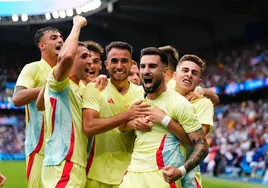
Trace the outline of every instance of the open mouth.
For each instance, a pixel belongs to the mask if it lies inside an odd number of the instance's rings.
[[[63,46],[56,46],[55,50],[56,49],[57,50],[61,50],[61,47]]]
[[[144,86],[146,87],[150,87],[152,85],[153,81],[153,79],[151,78],[145,78],[143,79],[144,81]]]

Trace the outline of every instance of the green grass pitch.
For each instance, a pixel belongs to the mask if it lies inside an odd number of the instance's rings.
[[[7,180],[3,188],[26,188],[25,167],[25,163],[24,161],[20,162],[8,161],[0,161],[0,173],[4,174],[6,176]],[[248,183],[231,181],[219,179],[211,178],[203,178],[203,188],[264,188],[268,186],[264,186],[257,184],[252,184]]]

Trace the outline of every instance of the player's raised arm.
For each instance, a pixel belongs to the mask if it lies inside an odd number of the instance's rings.
[[[78,45],[78,41],[80,33],[81,28],[87,24],[87,20],[84,17],[80,16],[75,16],[73,19],[73,26],[71,32],[65,42],[59,54],[58,59],[58,64],[54,71],[54,77],[58,82],[62,81],[67,78],[71,68],[73,64],[73,61],[75,57],[77,51]]]

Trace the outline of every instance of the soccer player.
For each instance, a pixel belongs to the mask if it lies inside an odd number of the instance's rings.
[[[45,123],[43,113],[38,111],[35,106],[35,101],[41,89],[45,83],[47,76],[51,69],[55,66],[57,62],[57,58],[63,44],[63,38],[59,30],[55,28],[50,27],[46,27],[38,30],[34,37],[35,42],[41,53],[41,60],[34,62],[25,65],[20,74],[17,80],[15,91],[13,96],[12,101],[16,107],[20,106],[25,105],[26,121],[26,136],[25,143],[26,165],[26,174],[28,186],[33,188],[42,187],[41,180],[41,172],[43,160],[44,151],[43,150],[43,146],[45,134]]]
[[[177,66],[176,75],[176,86],[174,86],[171,89],[175,90],[183,96],[185,96],[189,93],[194,91],[196,87],[200,84],[201,80],[201,74],[205,67],[205,63],[198,57],[194,55],[184,55],[180,60]],[[213,103],[207,97],[203,97],[191,101],[191,105],[192,104],[197,114],[197,116],[202,125],[203,131],[206,136],[213,128],[213,120],[214,110]],[[197,184],[202,187],[200,170],[198,167],[196,174],[193,184]],[[191,175],[187,175],[184,180],[185,180],[184,186],[190,187],[191,183]],[[160,110],[155,110],[151,115],[155,117],[157,116],[164,117],[165,115],[164,113],[159,111]]]
[[[135,136],[133,131],[127,132],[120,132],[118,127],[125,124],[129,120],[133,119],[137,117],[142,117],[150,112],[148,104],[142,104],[140,100],[144,92],[141,86],[136,86],[128,81],[128,77],[132,64],[132,48],[128,43],[116,41],[118,42],[111,42],[106,48],[106,53],[107,59],[105,63],[107,69],[110,77],[107,87],[101,92],[97,90],[91,83],[87,85],[83,93],[83,128],[88,137],[96,135],[93,140],[87,167],[88,179],[88,188],[114,188],[118,187],[123,175],[129,164],[134,142]]]
[[[128,77],[128,80],[132,83],[138,85],[140,85],[140,78],[138,66],[136,62],[134,61],[133,60],[133,64],[131,68],[130,73]]]
[[[45,87],[45,91],[44,95],[47,125],[47,133],[45,145],[45,151],[42,172],[42,183],[44,188],[59,187],[84,187],[86,183],[86,176],[85,172],[86,166],[87,152],[86,152],[88,140],[82,129],[82,108],[81,110],[82,94],[79,84],[80,80],[85,79],[88,75],[88,64],[91,59],[86,45],[78,40],[81,28],[85,26],[87,22],[85,18],[80,16],[73,17],[73,27],[60,52],[57,64],[49,74]]]
[[[168,89],[170,87],[174,87],[176,82],[175,79],[171,79],[174,77],[174,73],[176,72],[176,68],[179,60],[179,55],[176,49],[171,46],[165,46],[158,48],[162,50],[168,55],[169,61],[169,63],[168,68],[165,74],[165,81],[167,85]],[[198,85],[194,88],[196,89],[188,93],[185,96],[189,101],[193,101],[204,96],[210,99],[214,104],[218,104],[219,102],[219,97],[212,91],[208,89],[203,88]]]
[[[166,72],[168,64],[168,57],[163,51],[156,48],[151,47],[142,50],[141,53],[140,69],[141,81],[147,96],[144,100],[152,106],[157,107],[165,111],[166,115],[161,119],[152,119],[152,131],[148,132],[144,132],[136,131],[137,137],[135,141],[133,153],[131,158],[131,162],[120,186],[120,188],[134,187],[141,187],[145,188],[154,187],[159,187],[164,188],[181,186],[180,178],[199,164],[206,156],[208,152],[208,148],[201,125],[196,116],[195,111],[187,99],[172,90],[166,90],[164,75]],[[194,147],[194,150],[189,158],[184,163],[184,158],[180,149],[180,141],[175,137],[180,134],[180,132],[175,133],[176,136],[168,132],[168,127],[172,126],[176,126],[175,121],[179,122],[189,137]],[[172,176],[165,179],[167,182],[164,181],[162,174],[162,168],[164,172],[177,171]]]
[[[101,56],[103,52],[103,49],[101,45],[93,41],[87,41],[85,42],[86,44],[90,54],[90,58],[92,59],[92,63],[91,61],[90,64],[88,71],[89,75],[86,79],[87,80],[82,80],[82,82],[85,86],[89,83],[93,81],[98,77],[99,73],[102,68]]]

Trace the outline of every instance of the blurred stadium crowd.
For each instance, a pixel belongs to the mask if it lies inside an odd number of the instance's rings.
[[[262,177],[268,168],[268,99],[260,100],[256,101],[245,101],[238,103],[215,105],[214,128],[213,132],[208,135],[208,140],[210,147],[210,152],[201,166],[202,171],[210,173],[216,177],[221,173],[243,175],[243,174],[254,177]],[[222,47],[220,51],[206,55],[203,59],[207,62],[207,67],[203,77],[202,82],[204,87],[222,86],[234,82],[240,82],[256,78],[263,78],[268,77],[268,41],[263,41],[254,45],[232,46],[228,45]],[[0,157],[6,154],[11,154],[15,153],[19,154],[24,152],[24,141],[25,137],[24,132],[25,124],[24,119],[24,115],[11,115],[7,116],[2,112],[0,119],[16,117],[18,121],[16,124],[10,125],[6,124],[5,121],[1,121],[0,130]],[[16,62],[22,62],[23,57],[12,54],[7,61],[7,56],[0,57],[0,88],[0,102],[11,101],[13,90],[5,86],[15,82],[23,66],[18,63],[12,68],[7,67],[9,61]],[[5,51],[2,45],[1,50]]]

